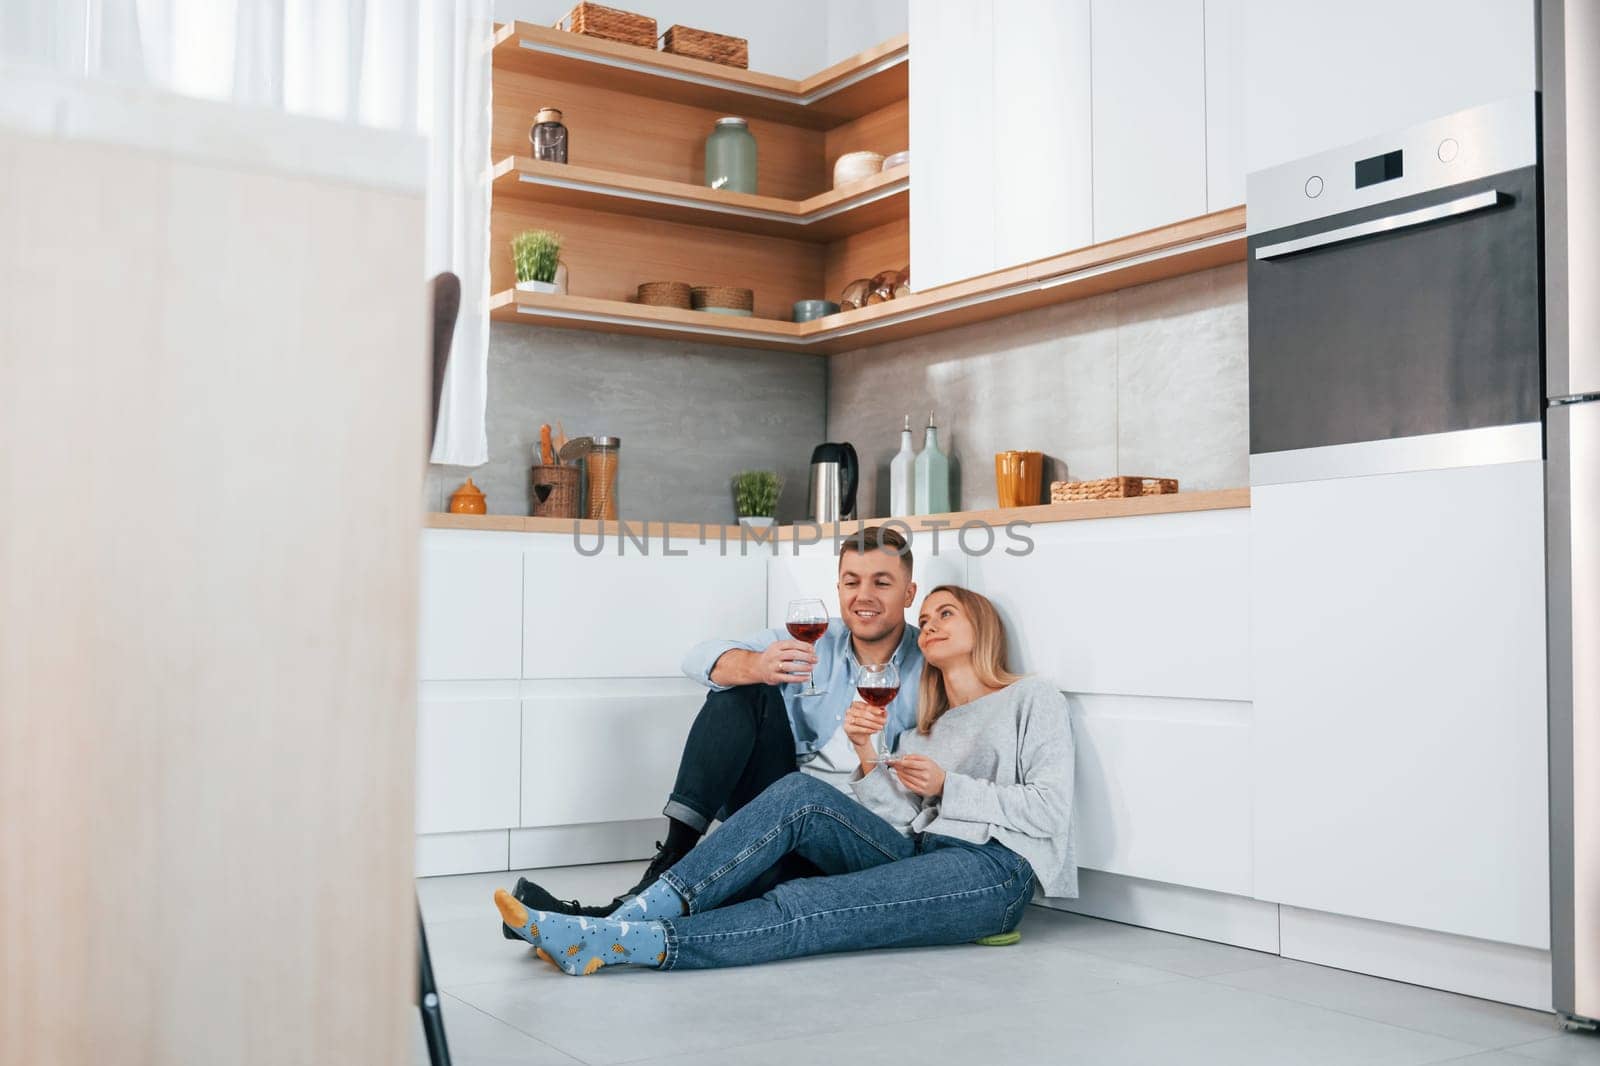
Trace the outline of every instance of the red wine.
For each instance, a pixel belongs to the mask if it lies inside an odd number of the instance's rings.
[[[787,628],[793,638],[813,645],[827,630],[829,624],[825,621],[820,622],[787,622]]]
[[[864,701],[877,708],[884,708],[896,697],[899,691],[899,685],[894,686],[886,686],[858,687],[858,692]]]

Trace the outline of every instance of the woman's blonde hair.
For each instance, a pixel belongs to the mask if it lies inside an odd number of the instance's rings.
[[[1002,688],[1022,678],[1008,669],[1008,646],[1005,626],[992,602],[982,595],[960,586],[942,585],[930,591],[924,601],[941,592],[951,595],[967,615],[974,629],[974,641],[971,656],[975,676],[983,684],[992,688]],[[934,723],[951,707],[942,672],[924,661],[919,690],[917,732],[928,736]]]

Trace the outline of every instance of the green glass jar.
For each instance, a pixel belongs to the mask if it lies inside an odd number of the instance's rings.
[[[752,194],[756,193],[757,175],[757,145],[745,119],[734,117],[718,118],[714,130],[705,142],[705,183],[709,188]]]

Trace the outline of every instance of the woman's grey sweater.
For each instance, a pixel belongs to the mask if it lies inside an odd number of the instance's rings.
[[[858,800],[905,833],[935,833],[979,844],[996,840],[1029,862],[1047,897],[1075,897],[1078,893],[1073,809],[1074,745],[1066,700],[1058,690],[1038,678],[1024,678],[1001,690],[945,712],[926,736],[911,730],[901,734],[897,753],[926,755],[947,773],[942,796],[925,798],[908,791],[888,768],[878,767],[863,777],[858,768],[850,783]]]

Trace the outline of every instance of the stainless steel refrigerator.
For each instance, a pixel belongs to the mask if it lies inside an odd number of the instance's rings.
[[[1549,684],[1551,907],[1554,1006],[1569,1022],[1592,1028],[1600,1015],[1600,4],[1590,0],[1546,0],[1540,6],[1542,135],[1545,224],[1546,475]]]

